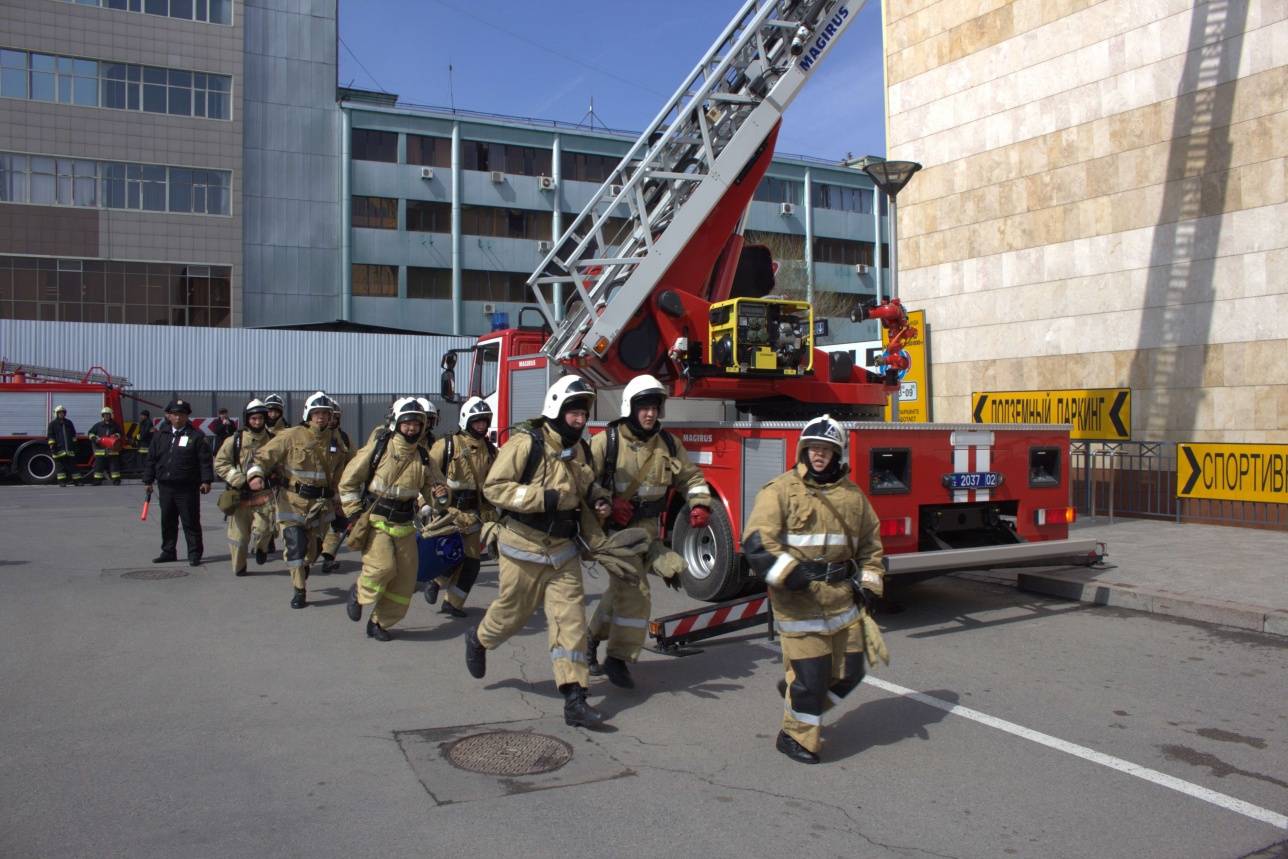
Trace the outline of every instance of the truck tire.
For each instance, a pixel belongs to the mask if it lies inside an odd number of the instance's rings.
[[[685,560],[686,568],[681,575],[685,591],[695,599],[713,602],[731,598],[741,592],[745,584],[741,571],[741,561],[734,542],[732,528],[723,505],[717,502],[713,505],[708,525],[699,529],[689,527],[689,507],[683,507],[677,517],[672,539],[672,548]]]
[[[45,450],[38,447],[32,447],[22,453],[19,458],[16,471],[21,481],[28,485],[47,485],[55,482],[56,469],[53,457]]]

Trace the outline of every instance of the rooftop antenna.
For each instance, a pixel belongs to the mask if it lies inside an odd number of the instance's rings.
[[[597,120],[604,130],[608,130],[608,126],[595,111],[593,96],[591,96],[587,113],[583,116],[578,125],[588,124],[592,131],[595,127],[595,123]]]
[[[454,97],[453,66],[450,62],[448,66],[449,90],[449,102],[452,112],[455,112]]]

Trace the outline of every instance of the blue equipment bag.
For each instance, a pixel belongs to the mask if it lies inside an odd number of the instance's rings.
[[[426,537],[417,534],[418,560],[417,582],[426,582],[448,574],[461,563],[464,557],[463,540],[458,532],[446,536]]]

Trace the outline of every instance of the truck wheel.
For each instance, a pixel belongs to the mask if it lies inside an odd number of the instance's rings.
[[[55,482],[55,462],[52,456],[45,451],[38,448],[29,450],[23,453],[18,463],[17,473],[23,483],[29,485],[36,485],[51,484]]]
[[[716,502],[712,508],[708,525],[696,530],[689,526],[689,507],[683,507],[678,515],[672,540],[672,548],[685,560],[686,568],[681,575],[685,590],[693,598],[705,601],[718,601],[731,598],[740,592],[744,584],[730,522],[722,505]]]

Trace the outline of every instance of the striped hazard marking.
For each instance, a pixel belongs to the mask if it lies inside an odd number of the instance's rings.
[[[767,597],[759,596],[744,602],[720,606],[714,606],[709,610],[672,618],[664,618],[659,621],[661,635],[666,638],[684,637],[693,633],[721,626],[726,623],[750,619],[764,614],[767,609]]]

